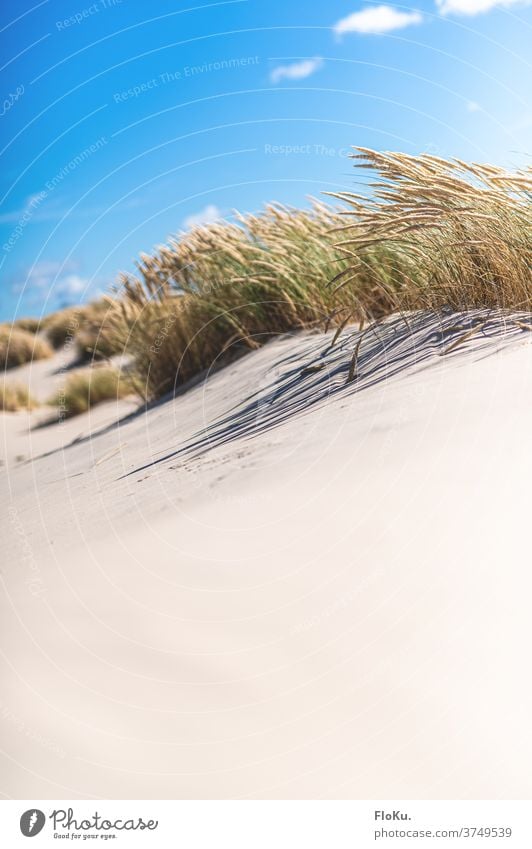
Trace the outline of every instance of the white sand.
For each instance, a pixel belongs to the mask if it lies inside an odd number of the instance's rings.
[[[531,574],[529,549],[532,410],[532,333],[493,325],[444,357],[437,356],[462,330],[441,337],[437,323],[420,323],[413,336],[392,321],[383,342],[368,334],[362,343],[359,381],[344,383],[356,337],[350,336],[325,358],[327,368],[301,378],[299,371],[325,351],[324,336],[306,334],[276,340],[175,399],[115,426],[95,429],[94,411],[76,425],[93,437],[3,472],[5,561],[2,571],[1,792],[14,798],[462,798],[529,798],[532,790]]]
[[[15,465],[24,462],[88,436],[92,431],[106,426],[134,411],[138,405],[134,400],[128,398],[102,404],[94,408],[89,415],[65,420],[57,425],[58,412],[56,407],[48,406],[48,402],[61,388],[72,372],[89,372],[91,365],[79,365],[76,360],[76,350],[71,346],[59,350],[49,359],[40,360],[7,370],[1,378],[8,384],[26,386],[31,396],[41,405],[29,414],[25,411],[6,414],[0,412],[0,467],[6,467],[8,471]],[[121,361],[120,356],[113,360]]]

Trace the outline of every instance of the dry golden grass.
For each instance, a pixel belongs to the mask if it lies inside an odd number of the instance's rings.
[[[109,320],[115,306],[113,301],[102,299],[89,304],[84,308],[80,326],[75,337],[75,343],[80,361],[86,361],[104,359],[123,352],[121,346],[120,339],[116,338]]]
[[[18,329],[24,330],[33,334],[35,334],[40,330],[41,326],[41,319],[33,318],[29,317],[25,318],[16,319],[13,323],[13,326]]]
[[[335,196],[350,206],[346,211],[316,203],[311,211],[300,211],[272,205],[259,215],[239,216],[236,224],[219,223],[199,228],[159,249],[154,256],[142,255],[137,278],[124,278],[122,299],[116,304],[113,316],[117,339],[135,357],[138,393],[153,398],[240,352],[258,347],[274,334],[322,323],[342,329],[348,321],[374,321],[392,312],[420,309],[494,307],[505,309],[531,309],[531,171],[507,172],[489,165],[471,165],[427,155],[415,156],[358,149],[354,156],[359,167],[373,169],[377,175],[369,198],[347,192]]]
[[[342,323],[349,314],[353,320],[381,315],[392,308],[396,290],[414,270],[404,265],[403,258],[387,248],[371,246],[360,251],[360,265],[356,275],[356,286],[337,293],[328,285],[335,271],[348,265],[334,246],[335,235],[332,231],[338,224],[338,210],[315,202],[311,210],[303,211],[272,205],[259,215],[239,216],[236,224],[220,223],[200,227],[160,248],[154,256],[141,255],[138,278],[123,278],[122,297],[116,302],[113,314],[114,332],[124,350],[133,355],[136,365],[136,388],[143,397],[157,397],[201,372],[248,350],[258,348],[274,335],[299,328]]]
[[[127,378],[114,368],[98,367],[79,372],[74,372],[66,379],[64,387],[60,390],[50,399],[49,404],[58,407],[63,418],[69,418],[85,412],[90,408],[105,401],[117,400],[131,394],[132,390]]]
[[[24,364],[32,361],[50,357],[53,351],[45,340],[25,330],[6,325],[0,327],[0,369],[3,370]]]
[[[111,330],[108,319],[114,303],[108,299],[102,299],[90,303],[74,307],[69,307],[49,315],[40,324],[50,342],[55,349],[62,348],[65,344],[74,345],[80,360],[85,361],[110,357],[116,353],[120,353],[120,348]]]
[[[125,276],[115,298],[54,314],[42,324],[56,348],[72,337],[83,360],[126,353],[134,359],[133,384],[140,397],[154,399],[201,373],[262,345],[274,335],[300,328],[337,327],[333,345],[348,322],[369,323],[395,311],[480,308],[531,309],[531,170],[510,173],[490,165],[468,164],[427,155],[415,156],[358,149],[353,155],[359,167],[376,172],[368,197],[347,192],[334,196],[349,207],[340,209],[316,202],[306,211],[271,205],[258,215],[236,216],[235,222],[205,225],[173,239],[151,255],[141,255],[137,276]],[[357,378],[357,351],[348,376],[351,381]]]
[[[66,343],[73,343],[77,334],[82,326],[86,307],[82,306],[76,307],[69,307],[50,314],[44,318],[41,324],[46,336],[53,348],[58,349],[62,348]]]
[[[349,262],[338,282],[338,288],[351,287],[360,264],[360,252],[369,246],[383,246],[408,258],[417,271],[395,292],[395,309],[433,309],[446,306],[456,309],[482,307],[508,309],[532,309],[532,218],[531,213],[532,169],[509,172],[490,165],[468,164],[458,160],[448,161],[430,155],[410,156],[400,153],[381,153],[359,148],[353,156],[359,167],[372,169],[379,176],[372,185],[373,197],[369,200],[348,192],[336,196],[349,204],[350,210],[342,214],[350,219],[341,228],[349,237],[337,245]]]
[[[25,386],[17,384],[9,384],[4,381],[0,385],[0,410],[6,412],[15,412],[22,409],[31,410],[38,406],[37,402],[31,397],[28,390]]]

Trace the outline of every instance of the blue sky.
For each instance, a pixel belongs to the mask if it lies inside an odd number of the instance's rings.
[[[0,319],[42,314],[65,304],[88,300],[112,284],[120,270],[133,270],[135,257],[199,221],[231,216],[233,210],[256,211],[270,199],[303,206],[311,194],[354,187],[359,179],[347,155],[351,145],[417,153],[422,151],[509,166],[528,164],[532,127],[530,56],[532,5],[514,0],[437,0],[407,4],[334,0],[320,4],[302,0],[238,0],[231,2],[108,0],[30,0],[3,0],[0,21],[3,56],[2,150],[0,228]]]

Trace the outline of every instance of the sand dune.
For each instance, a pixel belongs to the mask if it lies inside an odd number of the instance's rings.
[[[532,686],[528,672],[531,636],[528,486],[532,470],[532,335],[506,318],[473,314],[395,318],[363,336],[354,380],[346,382],[359,332],[346,332],[332,349],[332,335],[306,333],[282,337],[200,382],[176,398],[124,419],[108,407],[105,422],[94,411],[74,421],[79,439],[71,444],[50,427],[38,458],[3,471],[5,560],[2,572],[2,768],[9,794],[16,798],[527,798],[530,792]]]

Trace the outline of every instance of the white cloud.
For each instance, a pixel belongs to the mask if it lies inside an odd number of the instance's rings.
[[[270,79],[272,83],[276,84],[285,79],[295,80],[307,78],[318,70],[323,66],[323,59],[317,57],[310,59],[306,59],[289,65],[279,66],[273,69],[270,74]]]
[[[410,25],[422,23],[422,15],[417,11],[402,11],[386,5],[369,7],[351,14],[335,23],[332,30],[339,36],[349,33],[370,34],[381,34],[404,28]],[[445,2],[445,0],[438,0],[438,2]]]
[[[57,261],[41,261],[27,271],[24,282],[18,282],[11,288],[14,293],[23,292],[25,296],[29,297],[32,303],[40,303],[49,297],[58,298],[64,301],[78,301],[91,287],[90,281],[76,273],[76,264],[70,260],[64,263]]]
[[[88,279],[83,278],[76,274],[71,274],[58,280],[53,289],[54,294],[61,297],[72,298],[77,297],[84,293],[90,284]]]
[[[468,101],[466,105],[466,107],[468,111],[473,113],[482,111],[482,107],[481,106],[478,102],[474,101]]]
[[[29,218],[34,217],[45,196],[44,193],[27,196],[25,205],[9,212],[5,212],[0,215],[0,223],[18,223],[25,215]]]
[[[439,11],[442,15],[453,14],[472,16],[489,11],[496,7],[506,8],[507,7],[521,5],[528,5],[529,0],[436,0],[436,4]]]
[[[189,229],[214,222],[221,218],[221,213],[217,206],[210,204],[198,212],[187,217],[183,222],[186,229]]]
[[[58,261],[50,261],[44,260],[35,264],[28,272],[26,286],[34,288],[50,289],[56,276],[62,273],[76,271],[76,265],[68,260],[65,264]]]

